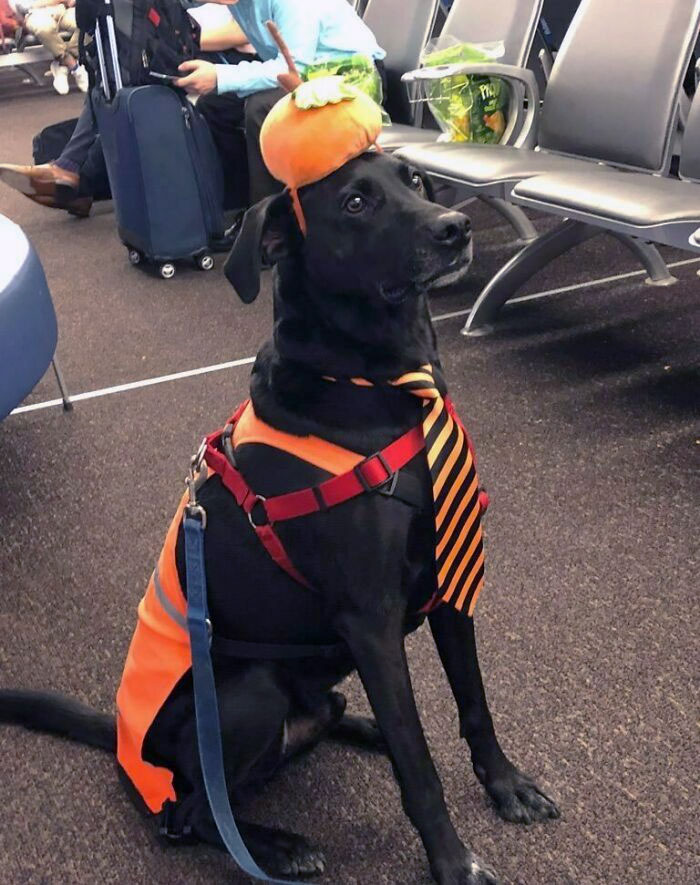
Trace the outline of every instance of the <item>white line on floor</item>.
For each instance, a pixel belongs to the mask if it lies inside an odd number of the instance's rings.
[[[255,357],[248,357],[241,359],[157,377],[81,393],[71,396],[71,402],[77,402],[129,391],[141,388],[215,372],[254,363]],[[62,406],[62,399],[57,399],[36,403],[16,408],[10,414],[18,414],[47,408],[55,406]]]
[[[240,359],[184,371],[72,395],[71,402],[77,402],[130,391],[155,385],[185,379],[254,363],[255,357],[247,357]],[[508,304],[516,304],[622,280],[645,274],[646,270],[639,270],[614,275],[535,293],[511,299]],[[62,406],[62,400],[58,398],[18,407],[9,414],[13,415]],[[466,315],[472,308],[466,308],[458,311],[437,315],[432,318],[434,323]],[[668,268],[673,268],[700,263],[700,258],[679,261],[668,264]]]

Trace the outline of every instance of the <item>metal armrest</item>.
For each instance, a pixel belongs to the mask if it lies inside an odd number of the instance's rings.
[[[508,125],[501,140],[502,144],[512,144],[517,148],[534,149],[537,137],[536,124],[540,103],[539,89],[534,74],[528,69],[496,62],[477,62],[475,63],[460,63],[425,67],[406,73],[402,76],[402,81],[408,83],[436,80],[452,76],[470,75],[491,76],[505,80],[510,90],[511,106]],[[522,107],[526,100],[527,110],[523,116]]]

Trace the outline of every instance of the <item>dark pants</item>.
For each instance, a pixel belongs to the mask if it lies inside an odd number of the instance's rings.
[[[83,108],[71,137],[54,163],[59,167],[71,172],[77,173],[80,177],[79,189],[80,195],[91,196],[96,200],[105,200],[111,198],[108,176],[91,101],[89,94],[84,103]]]
[[[260,130],[267,115],[276,102],[286,94],[281,88],[256,93],[244,99],[233,93],[219,95],[209,94],[198,101],[198,108],[207,120],[223,163],[227,185],[226,208],[231,208],[235,198],[232,192],[240,188],[240,170],[245,168],[247,154],[248,183],[249,187],[248,200],[251,205],[283,189],[283,185],[271,176],[264,164],[259,143]],[[246,202],[240,201],[239,206],[244,207]]]
[[[96,122],[92,108],[92,103],[88,94],[85,101],[73,134],[55,163],[59,167],[71,172],[80,174],[98,135]]]

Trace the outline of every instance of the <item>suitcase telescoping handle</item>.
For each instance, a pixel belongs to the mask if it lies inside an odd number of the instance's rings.
[[[97,20],[95,33],[97,45],[97,50],[102,83],[103,91],[107,101],[111,101],[111,91],[102,30],[103,22],[107,33],[109,53],[114,79],[115,94],[123,88],[123,83],[120,70],[115,28],[113,6],[112,0],[104,0],[105,14],[102,21]]]

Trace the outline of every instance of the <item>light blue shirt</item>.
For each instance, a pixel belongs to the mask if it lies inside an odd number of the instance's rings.
[[[386,56],[374,36],[346,0],[240,0],[228,8],[242,29],[262,61],[241,62],[235,65],[217,65],[218,93],[234,92],[243,97],[265,90],[279,87],[276,75],[287,71],[287,66],[265,25],[268,20],[275,21],[300,71],[311,64],[361,53],[378,61]]]

